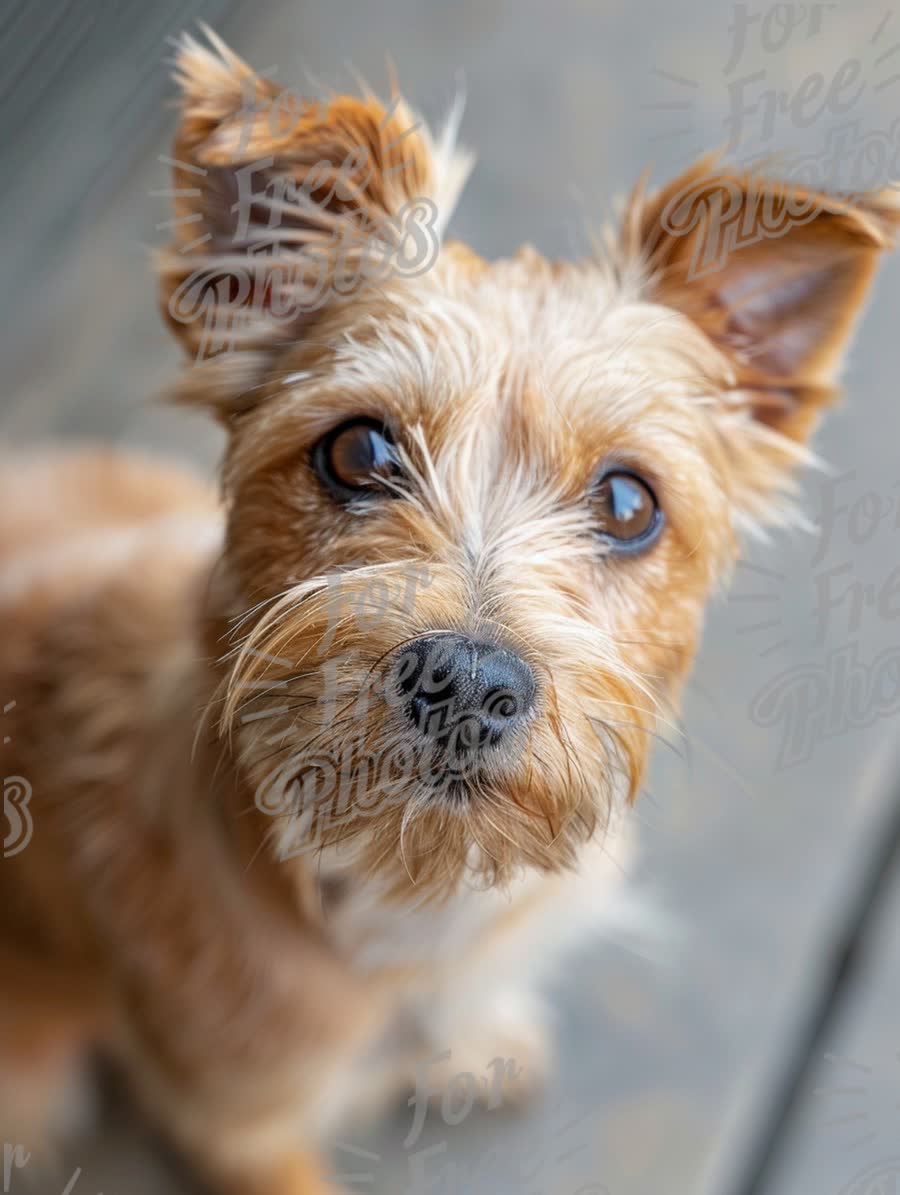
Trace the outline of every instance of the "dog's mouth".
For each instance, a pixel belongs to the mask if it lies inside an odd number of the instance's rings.
[[[457,806],[468,804],[475,795],[475,778],[445,775],[427,782],[426,786],[429,790],[429,795]]]
[[[428,768],[422,776],[423,783],[430,796],[456,804],[467,804],[477,793],[485,778],[480,759],[474,758],[463,760],[456,760],[452,767],[437,763]]]
[[[484,718],[467,713],[455,714],[449,709],[439,723],[433,723],[428,733],[418,735],[414,750],[418,757],[417,776],[429,795],[459,805],[477,799],[504,777],[519,757],[522,741],[494,735],[484,723]]]

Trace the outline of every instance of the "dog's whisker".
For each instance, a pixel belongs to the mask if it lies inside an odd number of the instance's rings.
[[[595,729],[594,722],[598,722],[605,728],[612,726],[622,726],[650,736],[670,750],[680,759],[685,760],[687,756],[677,748],[673,743],[658,732],[635,722],[630,721],[610,719],[606,717],[596,718],[585,715],[590,725]]]

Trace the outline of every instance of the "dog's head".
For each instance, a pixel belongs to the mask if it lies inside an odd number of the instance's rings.
[[[896,215],[886,195],[851,203],[722,171],[706,161],[655,196],[636,191],[602,260],[563,265],[524,248],[514,259],[489,263],[461,244],[438,242],[469,167],[448,132],[433,139],[398,97],[384,107],[372,96],[305,102],[259,78],[227,49],[184,42],[178,60],[183,113],[175,144],[176,242],[161,260],[164,312],[194,356],[179,394],[215,409],[230,434],[223,475],[228,514],[225,559],[233,620],[222,718],[282,854],[340,844],[363,870],[438,894],[468,872],[494,884],[522,865],[559,870],[638,788],[655,732],[671,712],[694,653],[705,601],[735,555],[737,530],[785,519],[791,471],[825,402],[879,253],[890,243]]]

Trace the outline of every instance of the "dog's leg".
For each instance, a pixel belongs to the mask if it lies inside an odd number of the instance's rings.
[[[146,1110],[198,1180],[213,1195],[341,1195],[343,1189],[329,1181],[327,1165],[312,1143],[328,1138],[320,1122],[319,1100],[330,1098],[319,1090],[315,1080],[306,1084],[306,1094],[292,1100],[266,1090],[266,1075],[220,1071],[212,1082],[209,1074],[195,1076],[196,1090],[174,1083],[143,1066],[140,1074],[133,1077]],[[231,1104],[228,1099],[229,1091],[236,1097]]]
[[[277,1162],[251,1166],[223,1166],[216,1159],[200,1160],[199,1169],[214,1184],[217,1195],[341,1195],[339,1189],[328,1181],[323,1163],[314,1153],[298,1150],[284,1155]]]
[[[78,1127],[86,1112],[85,1092],[79,1089],[89,1051],[103,1035],[105,1009],[102,997],[87,976],[68,972],[0,944],[0,1140],[22,1147],[23,1154],[33,1154],[39,1160],[52,1154],[57,1138]]]
[[[349,1080],[340,1062],[333,1066],[321,1058],[286,1088],[278,1079],[273,1085],[269,1071],[278,1071],[277,1058],[267,1067],[259,1067],[255,1061],[241,1067],[230,1060],[224,1068],[215,1060],[189,1075],[164,1075],[145,1057],[134,1073],[135,1056],[130,1061],[132,1082],[147,1112],[211,1195],[339,1195],[342,1189],[328,1180],[327,1167],[315,1147],[328,1139],[328,1130],[342,1102],[342,1092]]]
[[[315,1151],[325,1142],[353,1092],[359,1057],[384,1017],[376,993],[364,1003],[339,966],[300,941],[295,946],[303,962],[304,986],[286,983],[282,991],[214,982],[194,987],[183,983],[173,992],[136,993],[121,1021],[123,1030],[115,1052],[146,1112],[214,1195],[338,1195]]]
[[[500,1103],[522,1103],[542,1087],[550,1066],[549,1019],[538,987],[549,966],[554,943],[548,931],[548,910],[557,905],[558,881],[542,882],[501,908],[493,923],[455,964],[437,976],[433,992],[418,1003],[415,1012],[424,1049],[416,1060],[413,1080],[419,1103],[444,1098],[462,1098],[462,1086],[469,1089],[478,1101],[496,1107]]]
[[[541,988],[558,970],[561,957],[580,942],[605,929],[620,935],[621,910],[631,909],[623,881],[633,848],[630,831],[620,825],[614,837],[585,849],[580,872],[535,880],[511,895],[490,928],[453,970],[442,976],[432,1001],[419,1008],[420,1022],[428,1050],[418,1060],[415,1077],[416,1089],[424,1094],[423,1083],[433,1088],[432,1099],[461,1076],[472,1075],[477,1082],[478,1098],[492,1106],[523,1103],[543,1087],[551,1065],[550,1034],[551,1020]]]
[[[544,1002],[527,970],[515,978],[481,967],[446,987],[425,1016],[426,1051],[418,1060],[413,1081],[419,1098],[435,1100],[447,1093],[454,1098],[462,1098],[461,1083],[470,1084],[474,1080],[473,1091],[478,1102],[490,1106],[522,1104],[542,1089],[550,1067],[549,1019]]]

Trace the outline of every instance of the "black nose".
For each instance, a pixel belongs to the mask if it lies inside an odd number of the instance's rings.
[[[399,692],[406,699],[405,708],[410,721],[426,736],[433,739],[454,734],[464,747],[475,748],[497,743],[525,718],[534,705],[536,688],[533,672],[527,663],[513,651],[453,633],[424,637],[405,644],[400,652],[396,674]]]

